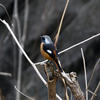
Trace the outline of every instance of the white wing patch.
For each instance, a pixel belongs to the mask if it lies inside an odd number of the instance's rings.
[[[48,53],[52,54],[52,51],[51,50],[47,50]]]

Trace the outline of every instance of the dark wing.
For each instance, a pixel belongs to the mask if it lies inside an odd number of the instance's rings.
[[[56,47],[52,44],[43,44],[43,50],[47,53],[48,53],[56,62],[58,58],[59,59],[57,51],[55,48]]]

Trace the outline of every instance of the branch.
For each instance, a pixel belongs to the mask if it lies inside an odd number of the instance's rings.
[[[99,33],[95,35],[94,35],[91,37],[78,43],[70,47],[63,50],[58,53],[59,54],[61,54],[75,47],[80,45],[93,39],[99,36],[100,36],[100,33]]]
[[[83,52],[83,51],[82,47],[81,50],[83,61],[84,67],[85,79],[86,91],[86,100],[88,100],[88,96],[87,85],[87,80],[86,67],[85,60]]]
[[[100,80],[99,82],[96,89],[95,90],[95,91],[90,100],[93,100],[95,96],[95,95],[99,89],[100,87]]]
[[[46,81],[45,81],[39,72],[36,66],[35,65],[30,59],[26,53],[21,46],[14,34],[7,22],[5,20],[1,20],[0,18],[0,20],[7,28],[11,34],[19,48],[20,48],[22,52],[26,58],[33,67],[38,75],[45,85],[47,85]]]
[[[14,7],[13,16],[13,20],[14,24],[13,22],[14,25],[16,24],[17,24],[18,33],[18,37],[20,44],[22,42],[21,37],[21,27],[18,13],[18,0],[14,0]],[[22,53],[20,49],[19,50],[18,63],[18,68],[17,81],[17,86],[20,91],[21,88],[21,80],[22,66]],[[20,100],[20,93],[18,92],[16,92],[16,100]],[[15,32],[15,28],[12,29],[14,29]],[[14,27],[16,26],[14,26],[12,26]],[[15,45],[14,44],[14,46],[15,46]]]
[[[6,99],[3,95],[1,88],[0,89],[0,100],[6,100]]]
[[[16,86],[13,87],[21,94],[31,100],[36,100],[26,95],[20,91],[18,90]]]
[[[18,13],[18,0],[14,0],[14,10],[13,17],[15,20],[17,24],[18,30],[18,35],[19,41],[21,44],[21,27],[19,18]]]
[[[63,13],[60,23],[57,34],[56,33],[55,40],[55,48],[57,45],[57,43],[59,35],[61,28],[64,17],[66,10],[68,6],[69,0],[67,0]]]
[[[76,73],[72,72],[69,74],[68,72],[67,75],[64,71],[61,75],[59,72],[56,71],[56,73],[53,68],[53,65],[51,64],[45,63],[47,64],[43,64],[45,72],[47,76],[48,84],[48,96],[49,100],[57,100],[55,99],[55,95],[56,89],[55,91],[56,83],[57,79],[59,78],[65,80],[66,83],[69,88],[70,86],[70,88],[76,99],[77,100],[85,100],[82,90],[81,90],[78,82],[77,79]],[[66,91],[65,91],[67,99],[68,100],[69,99],[67,94]]]
[[[11,78],[12,74],[10,73],[0,72],[0,75],[6,76],[10,76]]]
[[[69,97],[67,91],[66,83],[64,77],[62,77],[59,73],[59,76],[63,83],[65,90],[65,95],[63,100],[65,100],[65,98],[68,100],[69,100]],[[63,75],[63,74],[62,73],[62,75]],[[67,75],[66,74],[66,76],[67,76]],[[68,78],[68,80],[69,80],[69,79]]]
[[[44,70],[46,74],[47,78],[48,86],[48,100],[56,100],[56,83],[58,78],[54,72],[54,68],[53,65],[49,64],[51,63],[46,63],[44,66]]]
[[[10,24],[11,22],[12,24],[11,19],[7,10],[5,6],[1,4],[0,3],[0,7],[1,5],[4,9],[10,21]]]
[[[27,34],[27,27],[28,23],[27,25],[28,21],[29,9],[29,5],[28,0],[25,0],[25,9],[24,14],[25,12],[24,17],[24,25],[22,38],[22,47],[24,48],[26,38]]]
[[[98,64],[99,64],[100,60],[100,57],[96,64],[94,68],[91,76],[88,84],[87,88],[89,88],[89,86],[92,80],[93,76]]]
[[[77,77],[75,72],[71,72],[69,75],[69,76],[72,81],[73,82],[68,81],[65,77],[66,83],[70,88],[76,99],[77,100],[85,100],[83,93],[81,89],[77,80]]]

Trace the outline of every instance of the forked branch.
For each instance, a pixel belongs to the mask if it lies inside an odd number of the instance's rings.
[[[47,76],[48,82],[48,96],[49,100],[56,100],[55,96],[56,92],[55,88],[56,90],[55,86],[56,88],[56,83],[58,78],[63,78],[65,81],[67,85],[68,86],[69,86],[76,99],[77,100],[85,100],[83,93],[81,89],[77,80],[77,76],[75,72],[67,73],[68,74],[65,73],[63,77],[59,72],[55,72],[53,69],[53,65],[51,64],[45,63],[47,64],[43,64],[44,68],[45,71]],[[68,100],[68,98],[66,99]]]

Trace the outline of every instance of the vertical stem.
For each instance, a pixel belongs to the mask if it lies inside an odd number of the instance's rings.
[[[24,25],[23,29],[22,42],[23,46],[22,47],[24,48],[26,38],[27,34],[27,29],[28,21],[29,9],[29,5],[28,0],[25,0],[25,5],[24,18]]]
[[[19,56],[18,69],[18,74],[17,83],[17,87],[20,91],[21,89],[21,78],[22,66],[22,52],[23,51],[19,50]],[[16,95],[16,100],[20,100],[20,93],[18,91]]]
[[[48,84],[48,100],[56,100],[56,87],[57,77],[55,77],[54,72],[54,70],[53,65],[52,65],[49,63],[47,63],[44,68],[45,71],[47,76]]]
[[[87,80],[86,67],[84,55],[82,47],[81,49],[82,55],[84,67],[85,79],[86,91],[86,100],[88,100],[88,96],[87,85]]]
[[[15,24],[17,24],[18,33],[18,37],[20,44],[21,42],[21,30],[20,21],[18,15],[18,0],[14,0],[14,6],[13,17],[13,21],[14,27],[13,25],[13,30],[15,33]],[[21,77],[22,63],[22,53],[20,49],[19,50],[19,56],[18,67],[18,71],[17,82],[17,86],[20,91],[21,88]],[[14,42],[13,40],[14,52],[14,66],[16,67],[16,57],[15,59],[16,55],[16,52],[15,47],[16,47]],[[16,92],[16,100],[20,100],[20,93],[18,92]],[[15,69],[16,69],[17,68],[15,68]]]
[[[54,80],[50,82],[49,80],[48,84],[48,100],[56,100],[56,79],[54,79]]]
[[[18,32],[19,36],[18,34],[19,38],[19,41],[23,49],[25,44],[26,35],[27,31],[26,33],[27,29],[27,25],[28,17],[28,13],[29,9],[28,0],[25,0],[25,12],[24,17],[25,15],[24,20],[24,26],[23,31],[23,35],[21,38],[21,29],[20,22],[18,16],[18,11],[17,14],[17,19],[16,19],[18,30]],[[18,73],[17,86],[20,91],[21,87],[21,80],[22,66],[22,57],[23,55],[21,50],[20,49],[19,47],[19,55],[18,68]],[[17,95],[16,98],[17,96],[16,100],[20,100],[20,93],[17,92]],[[18,10],[17,6],[16,9]]]

